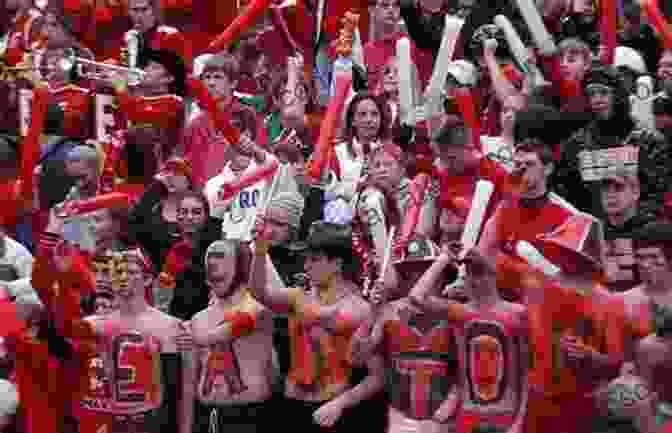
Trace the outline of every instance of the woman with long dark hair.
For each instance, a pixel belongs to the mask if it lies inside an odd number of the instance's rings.
[[[149,185],[137,204],[130,212],[129,221],[130,234],[148,251],[154,263],[161,267],[164,261],[163,257],[169,248],[180,236],[180,229],[177,219],[179,200],[186,192],[193,190],[193,185],[190,162],[180,158],[171,158],[164,165]]]
[[[372,150],[380,146],[381,140],[387,136],[389,123],[389,112],[383,99],[368,92],[360,92],[353,97],[346,111],[345,120],[344,140],[335,146],[336,168],[339,180],[334,187],[326,192],[334,198],[340,198],[350,203],[355,196],[358,183],[368,173],[368,156]]]

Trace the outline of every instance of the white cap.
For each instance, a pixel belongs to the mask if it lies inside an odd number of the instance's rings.
[[[615,48],[614,62],[613,64],[615,68],[622,67],[627,67],[638,73],[643,74],[647,73],[647,67],[641,54],[637,50],[624,46],[619,46]]]
[[[215,55],[211,54],[205,54],[198,56],[193,62],[193,72],[195,77],[199,77],[203,71],[205,64]]]
[[[472,86],[476,85],[477,79],[477,69],[473,63],[463,60],[457,60],[450,63],[447,68],[447,72],[458,81],[461,85],[466,86]]]

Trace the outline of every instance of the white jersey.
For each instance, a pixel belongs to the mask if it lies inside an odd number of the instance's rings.
[[[277,181],[274,188],[274,177],[280,176],[282,178],[286,177],[286,167],[281,165],[275,175],[262,180],[242,190],[230,200],[220,200],[219,195],[221,187],[228,182],[234,182],[258,169],[260,165],[252,160],[249,165],[242,173],[233,174],[228,163],[220,174],[210,179],[206,184],[204,192],[210,204],[212,216],[222,219],[222,229],[225,239],[239,239],[245,241],[252,241],[252,231],[254,227],[258,210],[262,208],[272,194],[284,190],[283,182]],[[271,163],[270,156],[264,164]]]

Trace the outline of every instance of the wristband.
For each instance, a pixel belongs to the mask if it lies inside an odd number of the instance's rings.
[[[162,288],[174,289],[176,286],[176,281],[175,277],[171,274],[166,272],[161,272],[158,277],[159,281],[159,286]]]
[[[231,322],[231,336],[234,338],[238,338],[251,332],[254,330],[256,323],[256,318],[253,314],[246,312],[239,311],[234,313],[228,313],[224,315],[224,320]]]
[[[254,246],[254,252],[256,256],[265,256],[268,252],[270,248],[271,245],[271,241],[265,240],[256,240]]]
[[[320,306],[314,303],[302,303],[299,307],[298,312],[300,313],[302,320],[306,322],[311,323],[317,322],[320,318]]]
[[[238,312],[235,316],[232,324],[231,333],[233,338],[237,338],[253,331],[255,327],[256,322],[255,318],[252,314],[245,312]]]

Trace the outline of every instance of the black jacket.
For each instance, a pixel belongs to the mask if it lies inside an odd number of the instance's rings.
[[[130,210],[128,227],[130,237],[144,248],[152,260],[157,272],[161,271],[165,258],[173,243],[179,240],[178,225],[165,222],[161,215],[161,200],[167,193],[165,186],[159,182],[154,182],[145,191],[136,205]]]
[[[174,297],[170,307],[170,314],[181,319],[186,320],[190,319],[195,314],[208,306],[209,298],[209,289],[205,282],[206,281],[205,260],[206,252],[211,243],[222,238],[222,224],[221,220],[211,217],[205,225],[196,235],[194,239],[194,244],[193,253],[190,265],[186,270],[176,276],[176,284]]]

